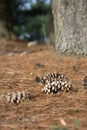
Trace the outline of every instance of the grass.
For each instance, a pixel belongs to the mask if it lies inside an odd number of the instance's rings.
[[[52,129],[50,130],[69,130],[71,129],[67,126],[63,126],[53,125],[49,127]],[[73,124],[73,126],[72,126],[74,130],[78,130],[79,127],[81,122],[80,121],[79,119],[76,119]]]
[[[79,128],[80,124],[80,120],[78,119],[76,119],[73,125],[73,128],[76,130]]]
[[[51,128],[51,130],[69,130],[69,128],[65,126],[52,125]]]

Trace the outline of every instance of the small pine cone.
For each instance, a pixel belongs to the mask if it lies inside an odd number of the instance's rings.
[[[9,94],[7,94],[6,99],[8,103],[12,103],[16,104],[20,103],[21,100],[23,99],[23,100],[29,97],[28,93],[24,92],[26,91],[20,92],[19,91],[15,93],[14,92]]]

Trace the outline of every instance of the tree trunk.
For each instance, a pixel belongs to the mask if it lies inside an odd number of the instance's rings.
[[[5,25],[5,21],[1,20],[0,21],[0,38],[10,39],[9,38],[9,34],[7,29]]]
[[[11,32],[12,26],[12,18],[11,13],[10,0],[0,0],[0,39],[1,37],[4,38],[11,39],[11,38],[12,30]]]
[[[52,0],[51,5],[52,3],[52,11],[54,20],[54,24],[55,44],[56,51],[57,50],[63,53],[68,54],[83,55],[87,55],[87,0]]]

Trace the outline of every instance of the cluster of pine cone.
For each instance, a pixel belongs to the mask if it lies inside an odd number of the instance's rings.
[[[25,100],[25,99],[29,98],[29,94],[24,91],[20,92],[20,91],[16,92],[9,93],[5,96],[8,103],[12,103],[17,104],[21,102],[21,100]]]
[[[67,92],[71,90],[72,89],[72,85],[71,84],[68,80],[69,79],[65,78],[63,74],[59,73],[48,73],[45,77],[41,78],[42,77],[37,77],[36,76],[35,81],[41,84],[42,85],[44,85],[44,88],[42,88],[42,92],[49,94],[52,94],[50,93],[54,94],[59,93],[63,91]]]

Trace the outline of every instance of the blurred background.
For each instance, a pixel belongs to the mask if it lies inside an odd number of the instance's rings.
[[[43,42],[47,42],[48,37],[50,30],[50,23],[51,19],[50,6],[51,0],[0,0],[0,38],[14,39],[18,38],[17,39],[25,41],[34,41]]]

